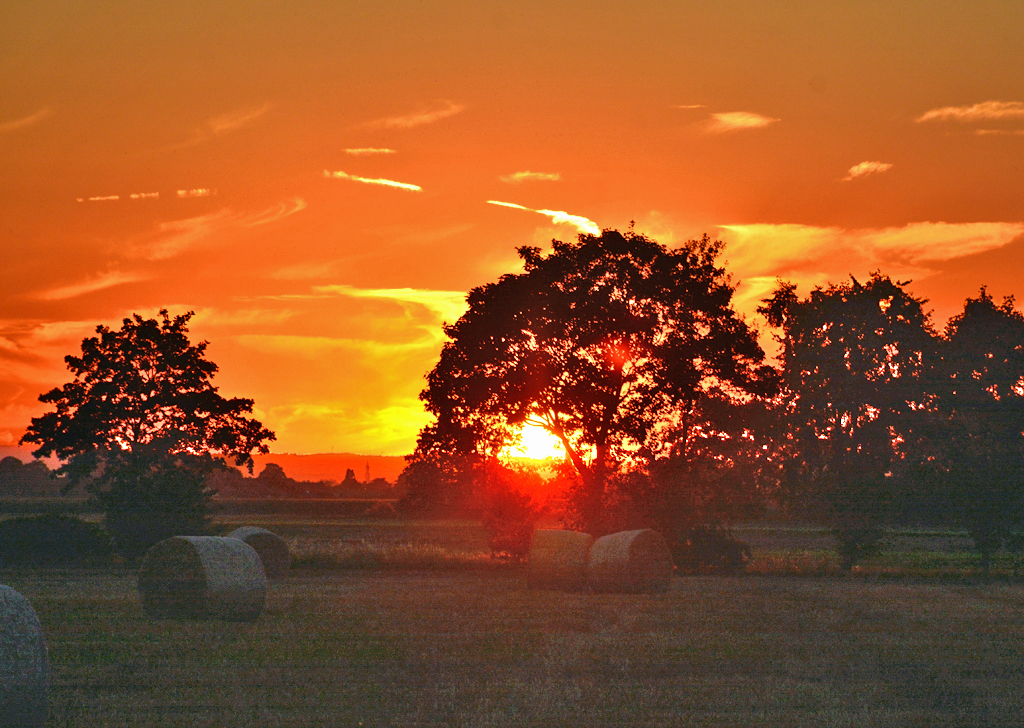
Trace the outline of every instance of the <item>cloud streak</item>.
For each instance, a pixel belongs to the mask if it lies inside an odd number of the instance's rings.
[[[396,150],[388,148],[347,148],[343,150],[345,154],[354,155],[365,155],[388,154],[392,154],[396,153]]]
[[[950,121],[971,122],[985,120],[1018,119],[1024,118],[1024,103],[1016,101],[1008,102],[992,100],[968,106],[935,108],[926,112],[915,120],[919,123],[931,121]]]
[[[284,201],[272,207],[255,214],[242,222],[246,227],[252,227],[266,224],[274,222],[302,211],[307,208],[307,202],[302,198],[296,197],[289,201]]]
[[[1003,130],[993,129],[975,129],[975,135],[1001,135],[1024,136],[1024,129]]]
[[[331,172],[324,169],[324,177],[331,179],[340,179],[358,182],[365,184],[391,187],[411,191],[422,191],[421,187],[417,185],[381,178],[368,178],[349,174],[342,171],[337,171]]]
[[[780,119],[768,117],[753,112],[741,111],[712,114],[712,119],[709,123],[707,129],[711,133],[720,133],[761,128],[780,121]]]
[[[526,171],[520,171],[508,175],[500,176],[498,179],[503,182],[511,184],[517,184],[529,181],[560,181],[561,178],[559,173],[549,173]]]
[[[853,166],[848,171],[848,175],[841,181],[849,181],[871,174],[883,173],[892,168],[893,164],[889,163],[866,161]]]
[[[580,232],[592,235],[601,235],[601,229],[597,224],[585,217],[576,215],[572,215],[566,212],[543,209],[534,209],[513,203],[491,200],[486,200],[488,204],[537,213],[547,216],[556,224],[568,224],[574,226]]]
[[[51,112],[50,107],[45,107],[28,116],[0,124],[0,133],[7,133],[32,126],[38,123],[49,116]]]
[[[250,123],[263,115],[273,107],[267,102],[259,107],[235,110],[210,118],[207,123],[209,129],[214,135],[219,135],[233,131]]]
[[[95,278],[68,286],[48,290],[37,294],[36,298],[47,301],[54,301],[70,299],[86,294],[129,283],[145,280],[145,277],[132,274],[125,274],[117,272],[109,272]]]
[[[130,252],[135,257],[153,261],[167,260],[195,247],[208,238],[216,231],[220,230],[233,222],[237,224],[237,217],[226,208],[216,212],[191,218],[160,223],[155,234],[132,246]]]
[[[849,229],[788,224],[721,225],[727,243],[726,256],[739,276],[793,276],[821,281],[835,274],[844,275],[852,268],[866,272],[883,266],[892,276],[921,278],[932,274],[929,264],[975,254],[1002,247],[1024,234],[1024,223],[990,222],[968,223],[918,222],[899,227]]]
[[[398,288],[388,289],[364,289],[342,284],[340,285],[316,286],[312,289],[319,294],[341,295],[349,297],[382,300],[408,304],[417,304],[435,313],[444,321],[454,323],[467,309],[466,292],[428,289]]]
[[[405,129],[433,123],[460,113],[466,109],[465,105],[445,100],[443,109],[425,110],[402,116],[388,117],[368,122],[365,126],[378,128],[395,129]]]

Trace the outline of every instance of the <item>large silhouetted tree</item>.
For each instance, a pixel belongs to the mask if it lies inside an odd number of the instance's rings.
[[[734,286],[716,260],[723,244],[705,237],[670,249],[640,234],[607,230],[600,235],[581,235],[576,242],[555,241],[548,255],[533,247],[518,248],[526,271],[471,290],[466,314],[444,329],[449,338],[421,396],[438,421],[422,431],[414,463],[442,461],[444,453],[458,453],[469,459],[493,456],[527,423],[539,424],[563,443],[579,482],[570,503],[574,525],[598,534],[606,529],[610,476],[629,463],[648,463],[670,455],[674,447],[708,428],[706,401],[748,397],[769,392],[773,382],[754,333],[731,308]]]
[[[939,405],[946,426],[941,432],[940,462],[944,470],[942,492],[956,522],[968,529],[983,560],[983,568],[988,571],[991,554],[1003,545],[1009,537],[1024,530],[1024,315],[1015,310],[1012,296],[998,306],[983,288],[978,297],[966,299],[963,312],[948,322],[943,343]]]
[[[936,341],[921,300],[904,291],[904,285],[876,272],[865,285],[855,281],[814,289],[808,298],[799,301],[793,284],[782,283],[759,310],[773,326],[781,328],[783,376],[789,399],[785,411],[786,435],[778,442],[787,462],[782,486],[791,504],[804,513],[816,512],[831,521],[847,568],[878,542],[881,524],[895,512],[899,479],[906,454],[904,428],[913,428],[915,416],[929,403],[926,380]]]
[[[252,412],[253,400],[222,397],[210,381],[218,367],[205,357],[207,343],[191,344],[186,333],[191,312],[171,318],[164,309],[160,319],[126,318],[118,331],[98,325],[97,336],[82,340],[82,355],[64,357],[74,380],[39,397],[42,402],[54,405],[56,410],[33,419],[22,441],[37,444],[36,457],[56,456],[64,462],[56,473],[67,476],[67,488],[83,482],[104,509],[106,524],[122,554],[136,555],[158,540],[172,535],[204,533],[208,527],[207,510],[212,493],[203,485],[210,472],[230,457],[236,464],[252,466],[252,452],[268,453],[265,442],[274,439],[274,434],[246,414]]]

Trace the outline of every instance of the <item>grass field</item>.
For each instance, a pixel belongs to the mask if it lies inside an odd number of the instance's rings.
[[[317,726],[907,726],[1020,726],[1024,712],[1024,587],[1011,580],[984,585],[973,578],[937,579],[914,564],[968,559],[955,540],[925,533],[851,576],[836,576],[821,532],[756,530],[754,573],[736,577],[676,577],[667,594],[638,596],[528,591],[523,566],[494,564],[479,554],[482,534],[474,524],[255,520],[310,550],[287,580],[271,585],[266,611],[256,623],[152,622],[143,615],[130,569],[0,571],[0,579],[30,598],[44,626],[52,665],[50,726]],[[345,569],[345,552],[377,552],[380,561]],[[800,566],[800,558],[824,565],[819,571]]]

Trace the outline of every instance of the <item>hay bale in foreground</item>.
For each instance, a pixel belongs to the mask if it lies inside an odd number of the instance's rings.
[[[528,588],[540,588],[578,590],[586,586],[586,571],[589,552],[594,540],[591,535],[574,531],[562,530],[536,530],[528,554],[528,573],[527,582]]]
[[[0,585],[0,726],[31,728],[45,726],[47,711],[48,663],[45,642],[37,615],[31,605],[25,597],[9,586]]]
[[[230,621],[253,621],[259,617],[265,605],[267,582],[259,554],[245,542],[236,538],[197,536],[176,536],[155,544],[145,555],[139,572],[138,584],[145,612],[154,619],[220,619]]]
[[[291,555],[287,544],[280,536],[263,528],[252,526],[246,526],[237,529],[228,534],[228,538],[236,538],[245,542],[255,549],[263,565],[265,573],[268,579],[281,579],[287,576],[291,565]]]
[[[663,537],[653,530],[644,529],[616,533],[597,539],[591,547],[587,570],[587,582],[595,591],[606,592],[647,593],[664,591],[668,589],[673,569],[673,563],[670,551]]]

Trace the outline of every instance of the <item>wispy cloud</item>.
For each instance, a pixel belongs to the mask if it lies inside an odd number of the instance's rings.
[[[848,171],[848,175],[841,180],[844,181],[849,181],[866,175],[885,172],[894,166],[890,163],[869,161],[865,161],[851,167]]]
[[[326,262],[304,262],[280,268],[268,274],[269,278],[280,280],[290,280],[295,281],[330,278],[338,274],[339,264],[336,260]]]
[[[929,263],[945,261],[1002,247],[1024,234],[1024,222],[991,222],[969,223],[917,222],[898,227],[849,229],[790,224],[721,225],[727,243],[726,256],[737,276],[777,276],[802,278],[844,275],[852,270],[869,271],[882,267],[889,273],[898,277],[922,278],[932,274]]]
[[[233,110],[209,119],[207,123],[209,130],[216,135],[223,134],[245,126],[263,115],[273,107],[267,102],[260,106]]]
[[[974,133],[977,135],[1001,135],[1024,136],[1024,129],[1001,130],[995,129],[976,129]]]
[[[22,118],[2,123],[0,123],[0,133],[6,133],[32,126],[46,118],[52,113],[50,107],[45,107],[30,115]]]
[[[465,292],[427,289],[402,288],[386,289],[364,289],[346,285],[329,285],[327,286],[316,286],[312,289],[319,294],[341,295],[350,297],[383,300],[420,305],[437,314],[441,320],[452,323],[464,313],[467,307]]]
[[[214,213],[180,220],[159,223],[156,233],[134,243],[130,248],[129,255],[153,261],[167,260],[197,246],[207,239],[215,232],[229,225],[238,223],[238,217],[228,209],[223,209]]]
[[[212,196],[216,192],[208,188],[193,188],[189,189],[177,190],[177,198],[182,199]]]
[[[770,296],[779,278],[798,284],[804,291],[848,279],[851,274],[861,279],[878,269],[896,279],[914,281],[911,291],[921,292],[920,284],[957,268],[961,258],[1003,248],[1024,236],[1024,223],[969,223],[917,222],[898,227],[850,229],[793,224],[726,225],[721,227],[721,237],[727,244],[723,255],[729,269],[740,283],[734,303],[737,309],[752,317],[763,298]],[[932,287],[933,296],[939,300],[938,290]],[[954,301],[947,300],[938,306],[947,306]],[[770,340],[762,344],[771,347]]]
[[[392,154],[396,153],[396,150],[388,148],[347,148],[343,150],[345,154],[354,155],[365,155],[388,154]]]
[[[208,118],[204,125],[195,129],[189,138],[181,142],[165,146],[153,151],[163,152],[196,146],[204,143],[216,137],[224,135],[246,126],[265,114],[274,106],[270,103],[265,101],[261,106],[236,109]]]
[[[712,120],[708,125],[707,130],[712,133],[720,133],[741,130],[760,128],[780,121],[780,119],[767,117],[753,112],[739,111],[712,114]]]
[[[77,198],[77,202],[101,202],[116,201],[120,200],[120,195],[105,195],[103,196],[93,196],[86,198]]]
[[[116,272],[108,272],[97,277],[78,283],[42,292],[36,295],[38,299],[49,301],[64,300],[131,282],[144,281],[145,277],[139,275]]]
[[[601,229],[597,224],[585,217],[576,215],[572,215],[566,212],[542,209],[535,209],[512,203],[492,200],[488,200],[487,203],[504,207],[538,213],[549,217],[556,224],[568,224],[577,228],[580,232],[592,235],[601,235]]]
[[[964,122],[971,122],[985,120],[1016,119],[1024,118],[1024,103],[1016,101],[1006,102],[992,100],[969,106],[935,108],[928,111],[915,120],[919,123],[936,120],[941,121],[953,120]]]
[[[706,106],[702,104],[689,104],[687,105],[673,105],[671,108],[688,110],[689,109],[697,109],[706,108]]]
[[[144,192],[142,193],[131,193],[128,197],[132,200],[157,199],[159,198],[159,192]]]
[[[349,174],[342,171],[336,171],[332,172],[325,170],[323,175],[327,178],[350,180],[366,184],[387,186],[412,191],[422,191],[421,187],[417,185],[390,180],[382,178],[368,178]]]
[[[368,122],[365,126],[381,128],[397,128],[401,129],[414,127],[432,123],[457,114],[465,110],[465,105],[444,100],[442,108],[429,109],[402,116],[388,117]]]
[[[526,171],[522,171],[498,177],[500,181],[511,184],[517,184],[529,181],[560,181],[561,178],[559,173],[550,173]]]
[[[274,206],[248,217],[243,222],[244,226],[251,227],[271,223],[302,211],[307,208],[307,204],[303,198],[296,197],[291,200],[281,202]]]

